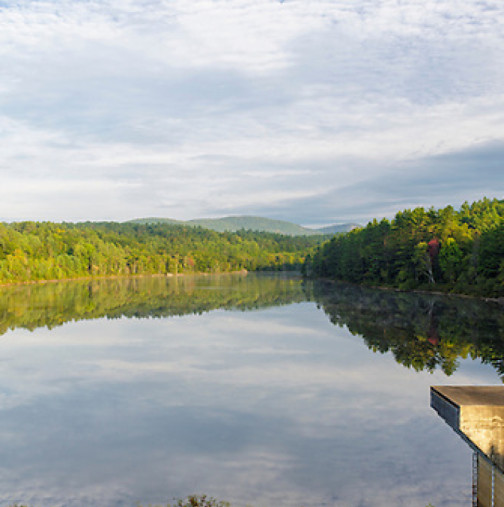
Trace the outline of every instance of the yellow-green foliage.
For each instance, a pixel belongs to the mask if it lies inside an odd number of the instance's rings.
[[[0,283],[101,276],[148,274],[213,273],[239,270],[278,269],[299,269],[305,256],[323,237],[290,237],[277,234],[242,231],[234,233],[220,233],[197,227],[188,227],[166,224],[102,223],[60,224],[48,222],[22,222],[10,224],[0,224]]]

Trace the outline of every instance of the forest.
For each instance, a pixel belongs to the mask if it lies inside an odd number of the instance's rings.
[[[279,234],[241,230],[221,233],[202,228],[159,223],[155,224],[142,224],[109,222],[61,223],[31,222],[0,223],[0,283],[14,283],[31,281],[91,277],[157,274],[217,273],[244,270],[296,270],[300,268],[306,255],[327,237],[321,236],[287,236]]]
[[[387,286],[405,290],[414,289],[460,293],[491,297],[504,297],[504,200],[484,198],[471,204],[465,202],[458,211],[451,206],[440,209],[431,208],[427,210],[421,207],[398,212],[392,220],[373,220],[363,228],[355,229],[347,234],[335,236],[329,241],[317,248],[313,256],[309,256],[304,267],[306,273],[315,276],[374,286]]]
[[[0,223],[0,283],[7,284],[34,281],[111,276],[188,274],[195,273],[219,273],[246,270],[302,270],[308,275],[374,286],[386,286],[406,290],[422,290],[452,292],[491,297],[504,297],[504,200],[484,198],[471,204],[465,202],[458,211],[451,206],[440,209],[415,208],[398,212],[392,220],[374,220],[364,227],[333,236],[289,236],[275,233],[241,230],[234,232],[218,232],[201,227],[167,223],[139,223],[95,222],[73,223],[36,222]]]

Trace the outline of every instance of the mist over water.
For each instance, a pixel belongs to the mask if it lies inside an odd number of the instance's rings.
[[[502,350],[497,346],[504,329],[500,307],[471,300],[391,293],[334,284],[315,284],[291,277],[250,275],[98,280],[2,288],[0,292],[0,505],[22,502],[34,506],[118,506],[163,503],[194,493],[205,493],[239,506],[336,506],[468,505],[471,493],[471,451],[429,407],[430,384],[500,384]]]

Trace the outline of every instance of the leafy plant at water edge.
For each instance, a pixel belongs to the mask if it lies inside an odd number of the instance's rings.
[[[212,497],[205,495],[190,495],[184,499],[179,499],[173,504],[166,504],[166,507],[231,507],[230,503],[225,501],[220,501]],[[153,505],[149,504],[148,507],[164,507],[159,505]],[[143,507],[139,503],[137,507]]]

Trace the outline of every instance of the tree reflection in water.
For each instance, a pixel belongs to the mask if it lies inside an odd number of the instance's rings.
[[[504,378],[504,313],[500,304],[469,298],[452,297],[443,295],[404,293],[366,288],[347,284],[304,281],[292,276],[236,274],[232,275],[101,279],[7,287],[0,289],[0,334],[19,327],[32,330],[39,327],[54,327],[69,321],[102,318],[157,318],[201,313],[219,309],[251,310],[311,300],[327,314],[334,325],[348,328],[351,333],[362,338],[370,350],[381,353],[391,352],[397,362],[416,371],[441,369],[449,376],[457,369],[460,359],[470,357],[492,365],[500,376]]]
[[[10,329],[23,328],[32,330],[41,327],[52,328],[69,321],[103,318],[156,318],[205,313],[217,309],[252,310],[265,307],[282,305],[305,300],[301,280],[292,276],[270,275],[225,274],[202,276],[160,277],[144,276],[140,277],[86,280],[14,286],[0,288],[0,335]]]
[[[458,367],[459,358],[480,358],[483,363],[491,364],[502,378],[504,377],[504,313],[500,304],[475,299],[431,294],[405,293],[372,289],[340,283],[316,283],[305,286],[311,297],[321,307],[335,325],[347,327],[352,334],[361,336],[370,350],[381,353],[392,352],[397,362],[416,371],[441,369],[450,376]]]

